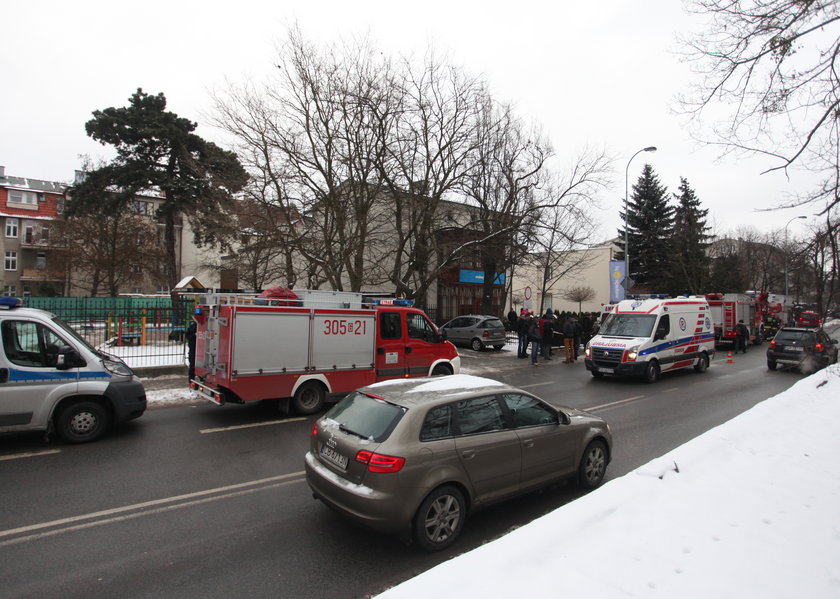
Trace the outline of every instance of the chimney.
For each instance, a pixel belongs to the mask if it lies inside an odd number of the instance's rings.
[[[5,166],[0,166],[0,178],[5,178]]]

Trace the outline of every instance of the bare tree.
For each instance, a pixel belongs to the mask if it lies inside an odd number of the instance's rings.
[[[592,301],[596,296],[595,290],[593,288],[586,286],[577,286],[565,290],[562,297],[568,301],[577,302],[579,306],[578,314],[582,312],[582,302],[588,301]]]
[[[689,10],[709,20],[704,32],[682,39],[688,54],[702,78],[692,91],[680,99],[681,105],[700,124],[709,122],[722,123],[713,133],[713,143],[721,144],[725,150],[759,153],[777,159],[779,164],[768,170],[787,169],[795,165],[819,174],[823,179],[808,195],[790,201],[790,205],[818,202],[827,214],[840,200],[840,130],[837,125],[840,108],[840,80],[836,63],[840,52],[840,3],[836,0],[767,0],[760,2],[740,0],[687,0]],[[725,105],[730,109],[726,119],[706,117],[716,105]]]

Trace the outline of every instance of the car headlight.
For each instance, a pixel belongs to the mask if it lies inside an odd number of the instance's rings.
[[[627,357],[628,361],[635,361],[638,355],[639,346],[638,345],[630,348],[627,352]]]
[[[585,348],[585,357],[591,359],[592,353],[591,347],[588,343]]]
[[[133,372],[124,362],[117,360],[106,358],[102,360],[102,362],[104,367],[109,373],[124,376],[132,376]]]

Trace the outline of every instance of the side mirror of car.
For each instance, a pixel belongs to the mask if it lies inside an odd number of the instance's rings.
[[[64,346],[59,349],[56,361],[56,368],[59,370],[67,370],[78,367],[85,366],[86,363],[79,353],[74,349],[69,346]]]

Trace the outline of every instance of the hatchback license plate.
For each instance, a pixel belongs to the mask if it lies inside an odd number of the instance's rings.
[[[598,367],[598,372],[611,374],[614,373],[614,368]]]
[[[323,444],[320,451],[321,455],[331,463],[343,470],[347,470],[348,458],[340,454],[333,449]]]
[[[803,351],[803,347],[793,346],[786,346],[784,351],[788,351],[801,352]]]

